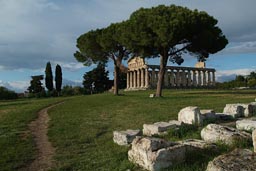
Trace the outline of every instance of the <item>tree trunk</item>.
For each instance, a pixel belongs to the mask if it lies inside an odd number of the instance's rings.
[[[115,65],[114,70],[114,95],[118,95],[119,94],[118,91],[119,87],[118,89],[119,80],[119,76],[120,68],[119,67]]]
[[[164,78],[166,68],[167,62],[167,58],[168,60],[167,56],[160,55],[160,69],[158,75],[158,80],[157,84],[156,97],[161,97],[162,95],[162,90]]]

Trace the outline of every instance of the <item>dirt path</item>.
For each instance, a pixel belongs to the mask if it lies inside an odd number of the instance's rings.
[[[49,117],[47,112],[49,109],[61,104],[65,102],[60,102],[62,103],[55,104],[43,109],[38,112],[38,118],[29,124],[29,128],[34,138],[36,144],[37,150],[37,155],[35,160],[30,164],[29,165],[26,170],[31,171],[46,171],[52,168],[54,165],[53,157],[55,153],[55,149],[54,148],[49,141],[47,136],[48,128]]]

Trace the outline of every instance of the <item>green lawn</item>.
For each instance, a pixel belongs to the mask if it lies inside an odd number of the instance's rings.
[[[7,171],[22,170],[23,167],[35,157],[35,153],[36,151],[31,134],[28,130],[28,124],[37,117],[36,113],[41,109],[49,105],[57,102],[63,100],[63,98],[51,98],[47,99],[42,99],[38,100],[32,99],[21,100],[11,101],[0,101],[0,171]]]
[[[121,170],[125,170],[129,169],[138,171],[140,169],[129,162],[127,158],[128,147],[121,147],[113,143],[112,138],[112,133],[114,130],[137,129],[141,129],[144,123],[152,123],[158,121],[167,121],[173,119],[177,119],[177,115],[179,110],[187,106],[198,106],[202,109],[212,109],[221,113],[226,103],[244,103],[254,101],[256,95],[256,91],[225,91],[203,90],[164,90],[164,98],[149,98],[149,94],[154,91],[125,92],[123,96],[114,96],[110,94],[103,94],[88,96],[83,96],[77,97],[51,110],[50,115],[51,118],[49,136],[55,147],[57,147],[57,153],[55,158],[58,162],[58,166],[54,170],[62,171],[77,170],[86,171],[95,170],[99,171],[104,170],[108,171]],[[178,166],[173,170],[205,170],[207,163],[210,158],[203,156],[199,156],[200,160],[195,159],[187,162],[185,166]],[[198,132],[195,136],[193,133],[186,135],[186,138],[199,137]],[[171,136],[167,137],[171,140]]]
[[[173,119],[177,119],[177,114],[181,108],[191,105],[196,105],[203,109],[215,109],[218,113],[222,111],[226,103],[250,102],[254,100],[256,96],[256,91],[225,91],[203,90],[164,90],[164,98],[149,98],[149,94],[155,91],[125,92],[123,96],[114,96],[110,93],[88,96],[80,96],[69,98],[28,99],[13,101],[0,101],[0,170],[4,171],[23,170],[24,166],[34,159],[36,151],[31,134],[28,130],[28,125],[32,120],[36,119],[36,112],[43,108],[59,101],[65,100],[65,103],[49,110],[51,118],[49,136],[54,145],[57,149],[55,158],[59,164],[52,170],[65,171],[75,170],[88,171],[95,170],[99,171],[104,170],[109,171],[129,169],[139,171],[140,169],[128,161],[127,156],[128,148],[119,146],[113,143],[112,138],[112,131],[116,130],[135,129],[141,129],[144,123],[152,123],[158,121],[167,121]],[[177,166],[174,170],[178,171],[199,170],[205,170],[207,163],[211,156],[193,155],[192,160],[186,162],[184,166]],[[192,128],[179,133],[170,132],[170,134],[164,137],[170,140],[176,140],[186,138],[199,137],[200,130]]]

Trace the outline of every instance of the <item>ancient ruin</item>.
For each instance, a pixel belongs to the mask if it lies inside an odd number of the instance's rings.
[[[198,62],[195,67],[190,67],[168,66],[166,68],[164,84],[164,88],[176,88],[183,87],[181,88],[198,87],[210,87],[215,86],[215,69],[211,68],[205,68],[205,62]],[[160,66],[158,65],[147,65],[144,59],[139,57],[134,57],[128,61],[127,82],[127,90],[143,90],[156,87],[158,78],[158,73]]]
[[[237,143],[243,143],[254,147],[254,152],[248,149],[236,149],[228,153],[219,155],[209,162],[207,167],[207,171],[215,171],[219,170],[223,171],[227,171],[231,170],[238,171],[242,170],[255,171],[256,137],[256,121],[255,117],[243,119],[241,121],[241,117],[256,116],[256,103],[254,102],[243,104],[239,103],[233,104],[226,104],[224,111],[226,113],[217,113],[212,109],[206,109],[200,110],[200,108],[196,106],[189,106],[181,109],[178,115],[178,120],[173,120],[166,122],[162,121],[151,124],[143,124],[143,130],[113,131],[113,141],[119,145],[131,146],[128,152],[128,159],[133,163],[149,171],[160,171],[166,168],[170,168],[176,165],[183,164],[186,160],[191,158],[191,154],[200,153],[219,152],[219,143],[229,146],[233,146]],[[180,141],[169,141],[161,137],[152,137],[155,136],[169,134],[168,131],[173,130],[182,130],[182,126],[191,125],[191,124],[198,125],[210,119],[211,121],[216,122],[224,121],[228,118],[233,120],[238,119],[235,124],[237,129],[224,125],[210,123],[201,130],[201,139],[187,139]]]

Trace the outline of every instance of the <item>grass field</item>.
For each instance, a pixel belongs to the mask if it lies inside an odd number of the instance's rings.
[[[244,103],[254,101],[256,95],[256,91],[225,91],[203,90],[164,90],[164,98],[149,98],[149,94],[154,91],[126,92],[121,96],[114,96],[108,93],[89,96],[77,96],[50,110],[49,114],[51,119],[48,133],[50,140],[57,149],[55,158],[58,164],[53,170],[58,171],[89,171],[93,170],[102,171],[133,170],[139,171],[140,169],[128,161],[127,156],[128,148],[119,146],[113,143],[112,138],[112,133],[114,130],[137,129],[141,129],[144,123],[152,123],[158,121],[166,121],[177,118],[178,111],[187,106],[198,106],[202,109],[212,109],[221,113],[226,103]],[[26,100],[10,102],[0,102],[0,170],[17,170],[33,159],[35,152],[35,147],[33,143],[31,135],[27,131],[27,124],[36,117],[35,113],[43,107],[61,100],[61,98],[52,98],[40,100]],[[204,170],[208,161],[212,156],[204,156],[200,155],[183,165],[178,166],[171,170],[181,171],[196,170]],[[170,140],[174,140],[188,138],[199,137],[199,131],[188,131],[181,137],[166,136]]]
[[[99,171],[103,170],[108,171],[121,170],[125,170],[129,169],[138,171],[139,169],[128,161],[127,156],[128,148],[121,147],[113,143],[112,138],[112,131],[116,130],[135,129],[141,129],[144,123],[150,123],[158,121],[167,121],[173,119],[177,119],[177,115],[180,109],[187,106],[198,106],[202,109],[215,109],[218,113],[222,111],[226,103],[250,102],[255,99],[256,91],[202,91],[198,90],[192,91],[181,90],[175,91],[164,91],[164,98],[157,98],[151,99],[148,97],[151,91],[131,92],[126,92],[124,96],[114,96],[110,94],[102,94],[90,96],[85,96],[76,98],[61,106],[57,107],[50,112],[51,124],[49,135],[51,140],[57,148],[56,160],[59,162],[58,167],[54,169],[59,171],[70,170],[82,170],[86,171],[95,170]],[[184,166],[177,166],[176,170],[204,170],[209,159],[203,155],[197,163],[195,159],[189,162]],[[186,134],[185,138],[199,137],[199,130],[196,134]]]
[[[31,135],[28,129],[28,125],[31,121],[35,119],[37,115],[36,114],[39,110],[53,103],[63,100],[62,98],[52,98],[48,99],[44,99],[38,100],[33,99],[27,100],[5,101],[0,101],[0,171],[10,171],[19,170],[22,168],[35,157],[36,151],[34,143]]]

